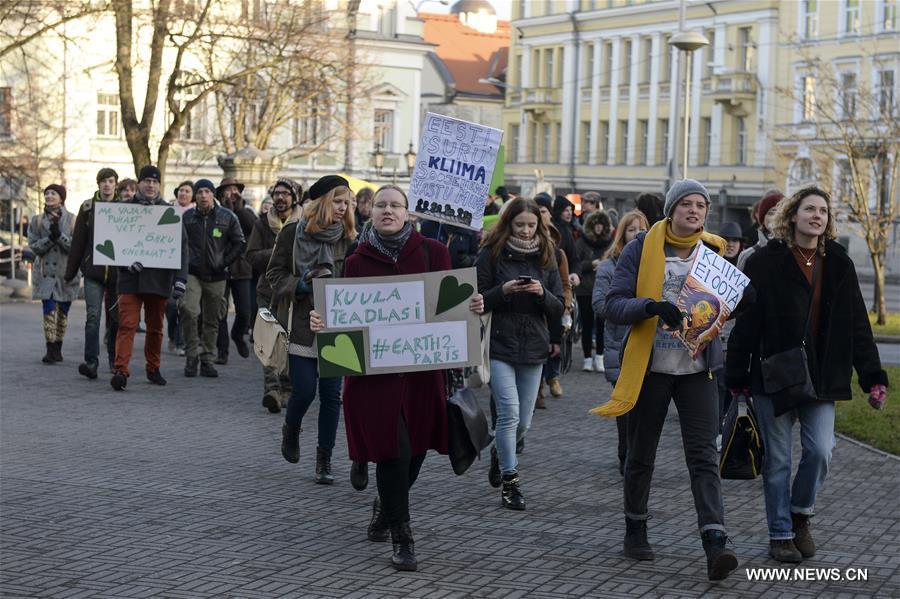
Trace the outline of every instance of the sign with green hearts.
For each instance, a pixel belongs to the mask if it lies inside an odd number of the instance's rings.
[[[477,276],[474,268],[418,274],[383,277],[331,278],[314,280],[314,305],[325,321],[325,330],[317,334],[319,376],[349,376],[422,371],[481,365],[480,319],[468,308],[477,288]]]
[[[97,266],[128,266],[138,261],[146,268],[181,269],[182,241],[182,216],[175,207],[163,205],[147,205],[113,202],[99,202],[95,204],[93,262]]]

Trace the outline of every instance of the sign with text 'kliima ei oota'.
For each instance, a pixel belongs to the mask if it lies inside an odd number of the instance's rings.
[[[181,269],[182,220],[176,209],[171,206],[105,202],[95,204],[93,264],[104,266],[128,266],[138,261],[146,268]]]
[[[411,211],[420,217],[475,230],[481,230],[485,204],[489,195],[492,176],[503,134],[502,130],[427,112],[421,135],[416,163],[410,180],[409,197]]]
[[[480,318],[469,310],[469,302],[478,289],[475,268],[462,269],[400,276],[321,279],[314,279],[314,305],[325,321],[325,330],[316,334],[319,376],[326,377],[411,372],[481,365]]]

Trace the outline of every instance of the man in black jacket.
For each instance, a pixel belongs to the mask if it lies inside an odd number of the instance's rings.
[[[217,377],[218,373],[213,365],[216,348],[216,337],[225,299],[226,282],[229,272],[229,266],[243,253],[246,243],[237,217],[233,212],[215,203],[215,185],[207,179],[200,179],[194,184],[195,207],[185,212],[183,219],[190,250],[189,270],[186,293],[180,305],[186,353],[185,377],[196,377],[199,361],[201,377]],[[202,331],[198,332],[198,318],[202,313]],[[202,341],[202,351],[198,346]]]
[[[75,222],[64,280],[72,281],[80,268],[84,278],[84,290],[86,309],[84,360],[78,367],[78,372],[89,379],[96,379],[98,375],[100,343],[99,334],[103,311],[104,296],[106,296],[106,314],[108,318],[107,347],[108,363],[112,370],[114,364],[117,329],[116,292],[116,268],[109,266],[94,266],[93,261],[94,244],[93,239],[94,208],[97,202],[113,202],[117,200],[116,191],[119,176],[114,169],[106,167],[99,170],[96,177],[98,188],[91,199],[85,200],[80,208]]]

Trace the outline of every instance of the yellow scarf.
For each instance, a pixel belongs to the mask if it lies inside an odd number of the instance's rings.
[[[615,385],[611,399],[606,403],[589,411],[594,414],[611,417],[623,415],[633,408],[640,394],[656,335],[658,317],[654,316],[643,320],[633,325],[625,349],[619,377]],[[644,297],[660,301],[665,271],[665,244],[682,249],[693,248],[701,240],[715,246],[719,255],[724,255],[725,241],[720,237],[701,230],[687,237],[676,237],[672,231],[668,220],[664,219],[653,226],[645,237],[640,260],[635,297]]]

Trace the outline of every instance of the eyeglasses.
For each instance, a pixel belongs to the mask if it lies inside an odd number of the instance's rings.
[[[381,211],[386,210],[389,206],[390,209],[395,211],[400,210],[405,210],[406,206],[398,202],[384,203],[380,202],[375,204],[374,204],[373,208]]]
[[[271,194],[273,198],[280,197],[289,197],[293,194],[287,191],[276,191]]]

